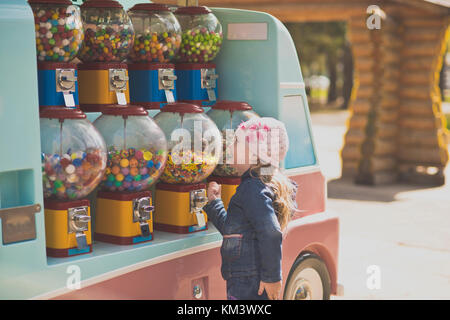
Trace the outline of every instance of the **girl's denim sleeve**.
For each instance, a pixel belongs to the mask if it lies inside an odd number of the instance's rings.
[[[280,281],[282,277],[281,272],[282,244],[282,232],[275,212],[273,207],[272,194],[267,187],[261,182],[247,183],[245,190],[246,201],[243,201],[244,209],[244,213],[256,231],[256,236],[261,259],[261,281],[270,283]]]
[[[218,198],[214,200],[207,203],[203,208],[203,210],[207,213],[208,217],[209,220],[213,222],[214,225],[223,236],[224,224],[226,219],[227,213],[224,207],[224,205],[221,199],[219,198]]]

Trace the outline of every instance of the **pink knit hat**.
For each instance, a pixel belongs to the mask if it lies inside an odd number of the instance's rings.
[[[263,164],[270,164],[275,167],[278,168],[281,161],[283,161],[289,148],[289,140],[285,126],[281,121],[268,117],[263,117],[261,118],[254,118],[240,124],[235,133],[235,136],[238,143],[243,142],[249,143],[252,156],[259,160]]]

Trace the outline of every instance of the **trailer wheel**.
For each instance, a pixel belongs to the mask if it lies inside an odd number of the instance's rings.
[[[331,290],[331,283],[329,274],[326,265],[317,255],[310,253],[305,253],[298,258],[291,269],[286,284],[284,294],[284,300],[327,300],[330,298]]]

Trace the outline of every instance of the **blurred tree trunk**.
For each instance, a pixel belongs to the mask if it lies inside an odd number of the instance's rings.
[[[350,42],[346,41],[344,46],[343,63],[343,92],[344,102],[340,109],[348,109],[349,104],[353,85],[353,58],[351,49]]]
[[[338,96],[337,91],[337,57],[336,52],[332,51],[328,52],[327,62],[327,66],[330,83],[328,94],[328,103],[332,103],[335,102]]]

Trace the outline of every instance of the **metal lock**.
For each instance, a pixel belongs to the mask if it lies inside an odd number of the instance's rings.
[[[201,211],[204,205],[206,205],[207,201],[206,190],[204,189],[197,189],[199,190],[194,190],[190,192],[190,209],[191,213],[196,213]]]
[[[109,69],[109,90],[112,91],[121,92],[126,91],[126,86],[129,79],[126,72],[126,69]]]
[[[133,199],[133,223],[139,222],[142,236],[147,238],[150,234],[150,229],[149,225],[147,221],[151,219],[151,214],[155,207],[150,205],[151,199],[150,197],[141,197],[143,198]]]
[[[215,73],[215,69],[211,69],[203,68],[201,70],[201,88],[203,89],[207,89],[207,90],[216,88],[216,81],[218,77],[219,76]]]
[[[77,80],[77,78],[75,75],[75,69],[56,69],[55,75],[56,77],[56,91],[59,92],[75,92],[75,84]]]
[[[174,90],[175,79],[177,81],[177,77],[174,73],[174,69],[158,69],[158,74],[159,90]]]
[[[88,246],[86,236],[83,231],[88,231],[89,223],[91,221],[91,217],[88,214],[88,206],[80,206],[82,207],[68,208],[68,234],[75,233],[77,245],[79,250],[85,249]]]

